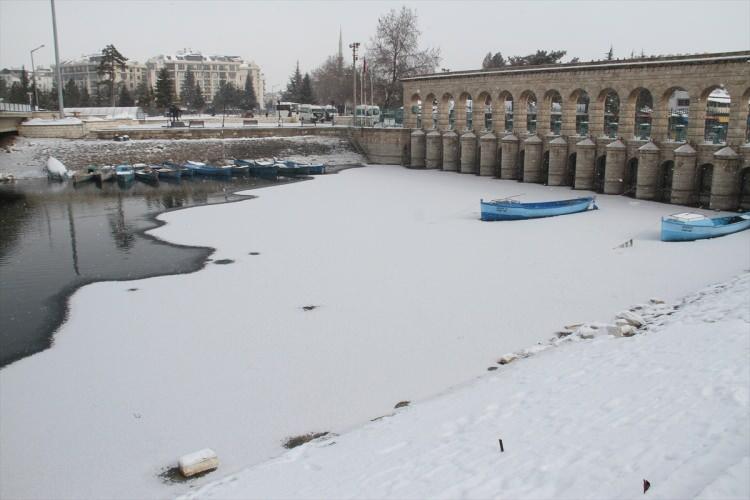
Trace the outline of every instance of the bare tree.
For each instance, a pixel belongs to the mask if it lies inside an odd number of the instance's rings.
[[[434,72],[440,61],[440,50],[436,48],[419,49],[419,38],[421,34],[418,28],[416,12],[403,6],[400,11],[392,10],[387,14],[379,18],[376,34],[371,40],[367,48],[367,60],[378,86],[378,90],[381,94],[378,99],[386,109],[403,102],[401,78]]]

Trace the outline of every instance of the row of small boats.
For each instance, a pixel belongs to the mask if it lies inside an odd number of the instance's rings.
[[[742,231],[750,228],[750,214],[741,214],[711,218],[697,213],[684,212],[662,217],[661,222],[661,241],[691,241],[718,237]],[[558,201],[523,203],[510,197],[503,199],[487,201],[480,199],[481,220],[486,221],[517,220],[540,218],[584,212],[598,209],[594,197],[585,197]]]
[[[325,174],[327,165],[275,159],[236,159],[227,164],[217,165],[194,161],[188,161],[184,163],[166,162],[159,164],[142,164],[107,166],[91,166],[81,170],[69,171],[57,159],[49,158],[47,167],[48,175],[51,179],[62,180],[69,178],[75,183],[116,181],[124,183],[131,182],[137,179],[149,183],[156,183],[160,180],[179,180],[183,177],[204,176],[229,178],[234,175],[245,175],[274,180],[280,176],[291,177]]]

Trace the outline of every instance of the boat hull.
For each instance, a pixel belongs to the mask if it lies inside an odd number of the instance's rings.
[[[595,201],[594,197],[582,198],[552,202],[528,203],[507,202],[503,201],[495,202],[490,202],[480,201],[481,209],[481,220],[486,221],[519,220],[550,217],[577,213],[596,209]]]
[[[231,177],[232,172],[232,168],[228,166],[227,168],[208,166],[210,165],[200,165],[187,163],[183,166],[194,172],[194,174],[206,176],[227,177]]]
[[[732,216],[706,219],[702,221],[694,222],[685,222],[665,217],[662,218],[661,229],[661,240],[669,242],[686,241],[693,241],[701,239],[707,239],[719,237],[750,229],[750,216],[745,215],[741,216]]]

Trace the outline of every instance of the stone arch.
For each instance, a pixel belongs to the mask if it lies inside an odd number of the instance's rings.
[[[600,122],[603,128],[601,132],[605,136],[613,139],[617,137],[620,117],[620,98],[618,92],[612,88],[609,87],[602,90],[597,97],[599,108],[603,114],[603,118]],[[600,131],[594,129],[594,133],[599,133]]]
[[[456,111],[456,129],[460,132],[471,129],[473,124],[473,100],[471,94],[465,91],[460,94],[460,95],[455,107]]]
[[[709,207],[710,204],[714,165],[710,163],[704,163],[697,168],[696,183],[697,205],[700,207]]]
[[[425,115],[429,117],[429,119],[427,122],[431,129],[437,129],[438,127],[439,106],[438,101],[434,93],[429,93],[426,97],[423,103],[423,122],[425,119]]]
[[[727,134],[730,116],[731,96],[729,92],[721,85],[712,85],[703,90],[701,97],[701,102],[705,102],[705,112],[703,125],[704,131],[704,141],[717,144],[726,144]]]
[[[493,101],[490,93],[483,91],[478,95],[475,107],[477,111],[475,118],[475,130],[485,130],[489,131],[493,130]]]
[[[634,136],[642,140],[648,140],[651,136],[651,130],[652,118],[654,107],[654,101],[652,93],[646,88],[642,87],[638,87],[631,92],[628,97],[627,110],[631,114],[634,125],[633,132]]]
[[[405,124],[404,124],[406,128],[422,128],[422,101],[420,93],[416,93],[411,96],[410,101],[410,108],[409,112],[408,117]]]
[[[542,158],[541,171],[541,185],[548,185],[549,174],[550,152],[548,148],[543,154]]]
[[[569,155],[567,160],[566,179],[566,185],[570,186],[571,188],[575,188],[576,168],[577,154],[578,153],[574,152]]]
[[[572,92],[569,98],[571,103],[575,105],[575,134],[579,136],[585,136],[589,134],[589,115],[590,97],[588,92],[585,89],[579,88]]]
[[[663,92],[661,96],[660,108],[660,113],[667,118],[667,125],[666,136],[668,140],[679,142],[685,142],[687,139],[687,133],[689,122],[690,94],[688,90],[681,86],[672,86]]]
[[[750,166],[744,168],[740,171],[739,178],[739,208],[742,210],[750,210]]]
[[[655,200],[658,201],[669,203],[671,199],[672,184],[674,171],[674,160],[668,160],[660,163],[657,175],[657,187]]]
[[[561,93],[554,89],[552,89],[547,91],[544,97],[544,109],[548,111],[549,115],[549,130],[551,134],[560,136],[562,124],[562,110],[563,102]]]
[[[521,108],[525,115],[526,121],[521,124],[530,134],[534,134],[536,131],[537,119],[537,98],[535,93],[530,90],[525,90],[520,97],[520,102]]]
[[[626,163],[625,173],[623,183],[623,194],[630,197],[635,197],[636,193],[638,170],[638,164],[639,162],[637,157],[633,157]]]
[[[512,94],[508,91],[502,91],[498,96],[497,103],[498,101],[498,112],[503,114],[503,125],[505,133],[511,133],[514,129],[514,100]]]
[[[606,166],[606,155],[602,155],[597,158],[595,163],[593,184],[592,187],[593,190],[598,193],[603,193],[604,189]]]
[[[446,91],[441,98],[439,116],[440,123],[439,125],[441,130],[453,130],[455,123],[455,100],[452,94]]]

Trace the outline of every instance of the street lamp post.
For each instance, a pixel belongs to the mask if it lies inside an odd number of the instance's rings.
[[[46,46],[43,44],[30,51],[31,58],[32,72],[32,84],[34,88],[34,102],[32,106],[32,110],[38,109],[38,97],[37,86],[35,78],[35,68],[33,54],[36,51]]]
[[[357,96],[357,90],[356,92],[357,84],[357,79],[356,62],[358,58],[357,55],[357,51],[360,44],[359,42],[354,42],[348,46],[352,49],[353,55],[353,115],[352,126],[356,126],[356,118]]]
[[[57,76],[58,91],[59,115],[61,119],[65,117],[64,109],[63,94],[62,71],[60,65],[59,54],[59,50],[57,30],[54,0],[50,0],[52,16],[53,30],[55,53],[55,60]]]

